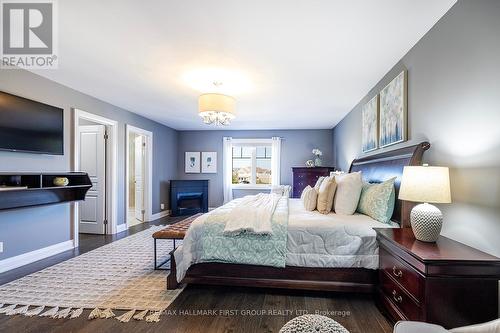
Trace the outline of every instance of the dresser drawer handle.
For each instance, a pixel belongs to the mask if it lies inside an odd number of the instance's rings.
[[[401,303],[402,301],[402,296],[398,295],[400,296],[398,296],[396,291],[394,290],[393,289],[392,296],[395,302],[396,301],[397,303]]]
[[[397,267],[395,266],[393,266],[393,270],[392,271],[394,275],[394,276],[398,277],[402,277],[403,274],[401,270],[397,269]]]

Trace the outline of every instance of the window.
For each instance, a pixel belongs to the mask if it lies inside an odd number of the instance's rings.
[[[272,183],[272,146],[271,142],[257,142],[253,144],[250,142],[242,144],[234,143],[232,149],[232,184],[238,187],[250,187],[254,186],[259,187],[269,187]]]

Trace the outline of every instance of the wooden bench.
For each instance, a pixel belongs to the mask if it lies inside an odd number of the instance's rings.
[[[154,240],[154,270],[167,270],[169,269],[160,268],[170,261],[170,257],[158,265],[157,264],[157,240],[160,239],[173,240],[173,252],[176,248],[176,240],[180,240],[184,239],[185,235],[191,224],[195,219],[202,215],[202,213],[198,213],[183,220],[170,225],[165,228],[154,233],[152,236]]]

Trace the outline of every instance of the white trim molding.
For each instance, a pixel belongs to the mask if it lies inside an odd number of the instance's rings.
[[[0,273],[1,273],[35,262],[66,251],[71,250],[75,247],[73,240],[66,241],[49,246],[40,249],[25,253],[5,259],[0,260]]]
[[[72,108],[74,112],[73,125],[73,171],[79,171],[80,163],[79,157],[80,151],[80,139],[78,133],[79,120],[83,119],[98,123],[106,126],[108,131],[108,146],[109,152],[106,163],[109,165],[109,176],[107,179],[106,190],[110,205],[107,234],[113,234],[117,233],[118,201],[118,186],[117,179],[118,167],[117,163],[118,149],[118,122],[114,120],[97,115],[76,108]],[[73,203],[73,234],[74,246],[78,248],[79,220],[79,203]]]
[[[123,232],[124,231],[128,229],[128,227],[127,223],[124,223],[117,225],[117,233]]]
[[[165,210],[158,213],[152,214],[150,219],[147,221],[149,222],[165,217],[170,215],[171,211],[169,210]]]
[[[145,222],[147,221],[151,221],[153,215],[152,210],[153,168],[153,132],[149,131],[127,124],[126,123],[125,163],[126,183],[125,181],[126,193],[126,199],[125,206],[126,216],[125,214],[127,228],[129,226],[128,213],[130,191],[129,184],[129,168],[130,170],[129,161],[129,138],[131,133],[142,135],[146,138],[146,148],[145,157],[146,161],[145,174],[144,190],[145,194],[144,198],[145,203],[144,203],[146,211],[144,215]]]

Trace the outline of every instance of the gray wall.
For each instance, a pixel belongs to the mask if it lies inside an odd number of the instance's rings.
[[[119,121],[118,144],[118,224],[125,223],[125,123],[130,124],[154,132],[153,191],[153,213],[160,212],[160,203],[168,204],[168,181],[176,176],[177,134],[175,130],[84,94],[24,70],[0,70],[0,90],[52,105],[64,108],[64,119],[65,127],[63,156],[54,156],[7,152],[0,152],[0,171],[71,171],[72,113],[70,108],[77,108]],[[4,252],[0,254],[0,260],[71,239],[71,219],[70,204],[60,204],[51,206],[0,212],[0,241],[4,241]]]
[[[220,206],[223,202],[223,176],[222,137],[227,136],[235,138],[270,138],[273,136],[278,136],[283,138],[281,150],[281,184],[292,184],[292,166],[304,166],[305,161],[313,157],[311,152],[313,148],[319,148],[324,153],[323,158],[323,165],[328,166],[332,165],[333,159],[332,154],[333,148],[331,139],[332,135],[332,130],[280,130],[246,131],[183,131],[179,132],[178,163],[178,179],[209,179],[209,207],[215,207]],[[185,158],[184,155],[188,151],[217,151],[217,174],[185,174],[184,169]],[[237,197],[252,191],[242,191],[234,190],[234,196]]]
[[[500,0],[471,0],[458,2],[387,74],[334,129],[333,141],[335,159],[338,167],[347,169],[352,159],[361,154],[361,106],[372,98],[404,68],[408,69],[409,142],[389,149],[428,140],[433,146],[423,157],[431,165],[450,166],[453,203],[449,205],[441,205],[445,218],[443,229],[444,235],[500,257],[500,132],[498,128],[500,118]]]

